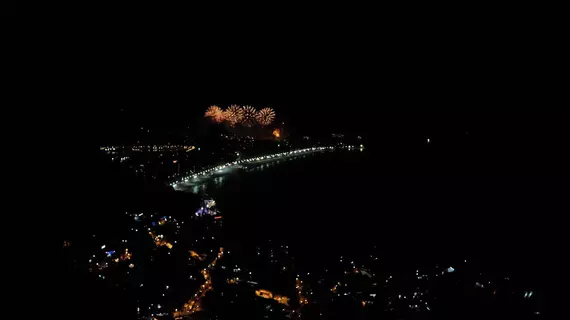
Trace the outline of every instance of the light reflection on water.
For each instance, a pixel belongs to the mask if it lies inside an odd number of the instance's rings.
[[[223,182],[225,178],[225,176],[219,176],[214,179],[214,184],[218,186],[224,185],[223,184]]]
[[[197,194],[202,193],[200,192],[205,192],[207,188],[207,184],[205,183],[197,185],[196,185],[192,187],[192,193]],[[184,191],[187,191],[187,189],[184,189]]]

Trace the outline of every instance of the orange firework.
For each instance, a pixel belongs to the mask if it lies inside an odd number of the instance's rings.
[[[205,114],[205,117],[211,117],[215,122],[220,123],[224,121],[225,120],[225,116],[223,110],[217,106],[213,105],[214,106],[209,107]]]
[[[244,114],[242,108],[238,105],[230,105],[224,112],[225,118],[231,126],[233,126],[238,123],[239,123],[243,120]]]
[[[243,119],[241,123],[246,126],[249,127],[253,126],[255,124],[256,120],[257,111],[253,107],[248,105],[249,106],[245,106],[242,108],[243,112]]]
[[[275,114],[274,110],[268,107],[262,109],[257,113],[256,117],[257,121],[260,125],[265,126],[269,125],[273,122],[275,118]]]
[[[273,136],[278,139],[280,138],[281,133],[279,129],[275,129],[273,132]]]

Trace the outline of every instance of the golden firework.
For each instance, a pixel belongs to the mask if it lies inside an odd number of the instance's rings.
[[[272,134],[273,134],[273,136],[277,139],[279,139],[281,135],[281,133],[279,129],[275,129]]]
[[[273,122],[275,118],[275,114],[274,110],[268,107],[262,109],[257,113],[256,117],[257,121],[260,125],[265,126],[269,125]]]
[[[206,110],[205,117],[211,117],[214,122],[220,123],[224,121],[225,120],[225,116],[224,111],[219,107],[214,105],[210,107]]]
[[[243,116],[244,117],[242,108],[238,105],[230,105],[224,112],[225,119],[226,119],[231,126],[233,126],[238,123],[239,123],[243,120]]]
[[[250,127],[254,125],[256,121],[256,118],[257,112],[254,107],[248,105],[242,107],[243,113],[243,120],[240,122],[245,126]]]

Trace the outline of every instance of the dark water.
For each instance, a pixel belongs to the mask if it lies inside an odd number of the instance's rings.
[[[531,238],[545,224],[532,213],[549,210],[545,204],[547,193],[536,188],[537,182],[544,187],[548,181],[517,177],[489,177],[445,176],[430,174],[401,174],[402,168],[396,173],[366,151],[316,154],[247,171],[237,171],[207,185],[207,193],[216,199],[225,219],[226,241],[245,247],[265,244],[269,242],[293,246],[299,258],[307,264],[324,264],[341,256],[360,256],[369,254],[374,249],[386,261],[401,265],[413,265],[443,261],[474,259],[511,266],[531,263],[542,253],[540,241]]]

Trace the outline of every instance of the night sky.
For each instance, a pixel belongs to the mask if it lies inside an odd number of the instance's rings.
[[[544,45],[531,50],[530,34],[520,41],[504,34],[493,38],[471,37],[465,34],[450,37],[436,36],[422,37],[420,31],[405,35],[390,28],[391,34],[385,38],[365,32],[349,32],[341,27],[301,32],[304,36],[276,34],[256,41],[244,33],[236,36],[230,28],[215,36],[200,31],[152,21],[141,24],[123,22],[117,26],[105,19],[84,30],[73,30],[68,26],[52,33],[43,47],[41,82],[46,84],[45,94],[37,94],[43,101],[37,105],[49,111],[47,132],[57,132],[54,137],[37,136],[50,141],[79,147],[79,151],[66,149],[66,155],[84,160],[61,163],[54,158],[54,166],[69,174],[62,180],[64,186],[75,178],[76,173],[92,166],[89,161],[101,145],[132,141],[133,133],[142,127],[165,132],[204,124],[203,113],[209,105],[247,104],[273,107],[282,121],[299,133],[314,135],[342,132],[363,135],[369,155],[389,165],[395,175],[533,175],[567,176],[569,159],[567,153],[569,137],[568,113],[561,109],[560,95],[565,89],[557,76],[557,64]]]
[[[364,135],[369,145],[411,148],[432,136],[439,155],[444,158],[460,146],[471,160],[481,156],[497,174],[514,165],[539,174],[543,169],[566,171],[564,146],[568,140],[567,112],[561,110],[560,95],[563,83],[556,81],[554,61],[522,48],[511,37],[508,42],[489,39],[487,47],[468,37],[455,38],[455,42],[433,39],[407,43],[402,39],[387,40],[379,45],[365,34],[324,35],[314,41],[280,42],[275,39],[253,44],[242,38],[209,38],[195,33],[184,42],[179,29],[148,29],[142,33],[133,31],[133,25],[105,37],[80,38],[73,54],[58,57],[57,78],[61,83],[55,93],[65,106],[69,106],[89,120],[76,125],[97,145],[113,143],[142,126],[164,131],[199,126],[206,108],[211,105],[248,104],[258,107],[272,106],[280,119],[297,132],[312,135],[344,132]],[[492,162],[505,163],[498,170]]]
[[[528,238],[517,240],[523,252],[527,243],[554,251],[563,224],[557,221],[568,186],[570,126],[566,99],[560,96],[567,91],[556,56],[560,51],[548,44],[543,35],[529,31],[516,37],[514,31],[492,32],[492,37],[459,32],[445,36],[440,32],[429,33],[422,27],[407,30],[404,22],[376,25],[376,19],[360,19],[348,28],[345,20],[333,15],[327,23],[314,21],[311,28],[303,28],[293,16],[283,20],[278,30],[265,30],[265,23],[275,17],[271,14],[227,27],[218,24],[226,18],[221,15],[206,23],[194,25],[184,22],[202,14],[196,11],[188,18],[142,18],[138,21],[104,18],[86,22],[58,21],[57,26],[46,23],[27,35],[17,36],[19,44],[5,48],[24,49],[26,62],[19,64],[5,60],[18,68],[20,75],[39,84],[39,90],[29,86],[13,105],[26,114],[21,119],[36,118],[42,127],[33,139],[47,144],[45,152],[28,167],[45,175],[50,203],[57,203],[56,234],[75,229],[114,206],[113,199],[106,198],[109,187],[124,191],[99,155],[99,146],[108,144],[133,143],[141,127],[168,137],[170,132],[204,125],[203,113],[209,105],[249,104],[257,107],[272,106],[280,119],[298,134],[329,136],[333,132],[361,135],[371,160],[383,168],[381,175],[406,176],[465,177],[492,178],[491,183],[501,176],[515,176],[540,190],[553,190],[554,201],[543,195],[536,208],[548,208],[548,212],[521,212],[527,218],[526,226],[540,225],[545,228],[538,231],[528,228]],[[23,21],[19,21],[10,28],[17,34]],[[33,96],[34,103],[24,104],[22,97]],[[18,129],[26,132],[33,127],[27,122]],[[452,24],[445,26],[446,33],[456,28]],[[30,106],[42,109],[42,113],[33,113]],[[486,186],[482,183],[470,187],[476,190]],[[511,226],[517,228],[516,211]],[[514,200],[520,195],[512,191],[510,195]],[[315,20],[309,13],[306,20]],[[246,24],[251,30],[241,30]]]

